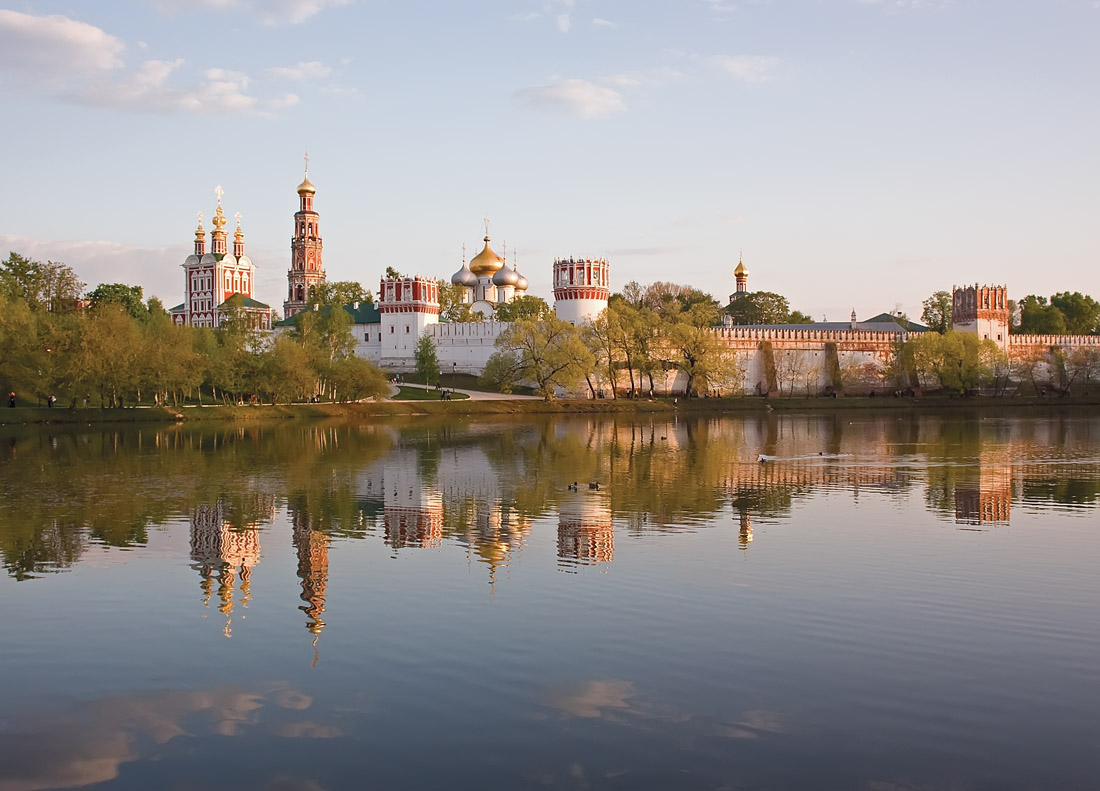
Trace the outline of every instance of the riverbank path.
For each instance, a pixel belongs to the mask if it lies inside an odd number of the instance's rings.
[[[464,394],[468,396],[470,400],[544,400],[539,396],[531,396],[488,392],[458,389],[446,387],[447,390],[451,390],[456,393]],[[412,383],[403,382],[401,386],[433,391],[436,387]],[[397,395],[399,391],[398,386],[392,385],[390,397]]]

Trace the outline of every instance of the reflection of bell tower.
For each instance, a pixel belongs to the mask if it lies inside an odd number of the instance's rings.
[[[194,562],[193,567],[200,572],[204,606],[208,607],[217,580],[218,611],[227,617],[223,631],[226,637],[231,637],[231,624],[238,574],[240,579],[241,605],[246,608],[250,599],[250,580],[252,568],[259,563],[260,549],[258,533],[254,528],[236,529],[226,520],[223,505],[219,502],[212,505],[197,505],[191,517],[191,558]]]
[[[559,567],[574,565],[589,565],[612,562],[614,554],[614,538],[613,521],[609,502],[604,492],[576,492],[573,497],[560,504],[557,546],[558,550]]]
[[[298,607],[307,615],[306,627],[315,637],[314,644],[326,624],[321,616],[325,609],[325,599],[327,584],[328,558],[328,535],[313,529],[308,512],[296,509],[292,513],[293,525],[293,544],[296,550],[298,561],[297,572],[302,590],[299,598],[306,603]]]
[[[300,209],[295,215],[295,231],[292,241],[292,255],[291,266],[288,272],[288,297],[284,304],[284,318],[288,318],[305,309],[308,305],[310,287],[324,282],[326,278],[322,263],[322,240],[319,230],[319,216],[313,205],[316,189],[308,179],[308,158],[307,154],[305,178],[297,189],[300,200]]]
[[[749,545],[753,540],[753,533],[751,523],[751,515],[748,509],[741,509],[739,513],[739,531],[738,542],[741,550],[747,550]]]

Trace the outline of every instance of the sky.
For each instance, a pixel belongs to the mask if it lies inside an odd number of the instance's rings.
[[[183,300],[183,260],[192,250],[197,211],[211,217],[219,184],[227,214],[241,213],[247,252],[257,266],[256,297],[281,310],[305,151],[317,199],[328,279],[358,281],[374,290],[388,265],[405,273],[447,278],[480,249],[487,215],[494,249],[516,259],[534,294],[552,301],[551,262],[567,255],[608,258],[614,291],[629,281],[689,283],[727,302],[739,254],[749,270],[749,289],[779,292],[815,319],[845,320],[899,308],[915,318],[932,292],[970,283],[1006,284],[1010,297],[1078,290],[1100,298],[1100,0],[172,0],[0,0],[0,106],[3,112],[4,189],[0,191],[0,249],[66,263],[89,285],[123,281],[173,306]]]

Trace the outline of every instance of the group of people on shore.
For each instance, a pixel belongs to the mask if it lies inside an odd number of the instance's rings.
[[[9,393],[8,404],[9,408],[15,408],[17,403],[15,391],[10,391]],[[46,399],[48,408],[52,408],[56,402],[56,397],[51,393]],[[86,399],[85,404],[86,406]]]

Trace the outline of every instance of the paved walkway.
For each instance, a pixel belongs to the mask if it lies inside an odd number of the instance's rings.
[[[465,394],[472,400],[544,400],[539,396],[530,396],[466,390],[446,387],[447,390],[452,390],[456,393]],[[402,383],[401,386],[421,389],[435,391],[435,387],[412,383]],[[391,391],[391,398],[399,392],[398,388],[395,384]]]

